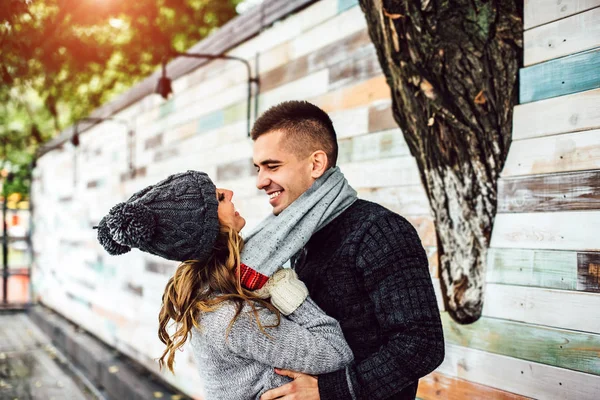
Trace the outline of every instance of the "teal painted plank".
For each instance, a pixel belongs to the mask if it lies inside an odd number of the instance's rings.
[[[452,320],[445,311],[441,316],[443,324],[444,338],[447,343],[456,344],[461,346],[520,359],[596,375],[600,375],[600,360],[598,353],[600,346],[600,335],[596,334],[552,328],[499,319],[483,317],[471,324],[461,325]]]
[[[173,111],[174,107],[174,102],[172,99],[160,105],[160,107],[159,118],[163,118],[168,115]]]
[[[549,61],[526,68],[520,69],[520,103],[526,103],[593,89],[600,87],[600,47],[590,51]]]
[[[486,282],[514,285],[551,288],[569,290],[577,290],[577,280],[578,256],[576,251],[558,251],[490,248],[488,254],[488,261],[486,277]]]
[[[358,0],[338,0],[338,13],[340,13],[344,11],[357,5],[358,5]]]
[[[203,116],[198,120],[197,133],[200,133],[216,129],[224,125],[224,114],[222,110],[219,110]]]

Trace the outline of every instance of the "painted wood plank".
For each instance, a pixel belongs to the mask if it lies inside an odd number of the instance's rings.
[[[399,129],[394,129],[385,131],[351,137],[353,138],[344,139],[339,142],[338,163],[343,163],[381,159],[398,156],[410,156],[408,147],[402,134]]]
[[[278,87],[266,93],[261,94],[259,101],[259,113],[263,112],[272,106],[287,100],[300,100],[322,95],[327,92],[328,86],[328,71],[324,69],[297,80]]]
[[[594,252],[586,252],[582,253],[578,253],[577,257],[578,265],[578,277],[577,286],[578,290],[582,290],[592,292],[600,292],[600,253]]]
[[[520,74],[520,103],[527,103],[540,100],[593,89],[600,87],[600,48],[593,50],[549,61],[521,69]]]
[[[522,400],[531,398],[511,393],[501,390],[471,382],[467,380],[449,376],[437,372],[433,372],[419,380],[417,395],[419,399],[426,400],[442,399],[447,400],[477,400],[484,399],[507,400]]]
[[[524,32],[524,65],[527,66],[591,49],[600,46],[600,6],[588,11],[545,25]]]
[[[600,169],[600,129],[593,130],[517,141],[512,143],[501,176],[505,178],[524,175],[541,174]]]
[[[358,4],[358,0],[337,0],[337,8],[340,13],[345,11],[352,7],[357,6]]]
[[[518,212],[589,210],[600,209],[600,170],[569,173],[513,178],[503,178],[498,181],[498,213]]]
[[[497,214],[492,234],[491,247],[502,248],[525,248],[555,250],[569,250],[596,251],[600,250],[600,237],[594,234],[600,224],[600,211],[573,211],[569,212],[527,213],[511,213]]]
[[[428,199],[422,184],[410,186],[402,186],[378,188],[362,188],[357,190],[360,198],[377,203],[403,216],[418,215],[430,215],[431,213]]]
[[[390,98],[390,90],[384,76],[378,76],[349,87],[345,87],[325,94],[321,96],[310,99],[310,101],[322,108],[325,111],[329,113],[341,110],[356,108],[360,106],[368,105],[379,100],[385,100]]]
[[[350,184],[356,189],[401,186],[412,186],[420,184],[420,177],[414,157],[402,156],[378,160],[366,161],[339,165],[342,171]]]
[[[600,333],[600,313],[592,311],[600,308],[600,295],[594,293],[567,291],[551,289],[495,284],[490,283],[486,285],[483,312],[484,316],[547,326],[551,327],[595,333]]]
[[[432,283],[434,290],[437,302],[438,308],[441,312],[445,311],[445,307],[444,305],[442,292],[441,288],[441,284],[439,278],[432,278]]]
[[[524,0],[524,29],[528,29],[579,13],[592,8],[600,6],[600,0]]]
[[[577,279],[578,253],[573,251],[551,251],[532,249],[513,249],[491,248],[488,252],[487,260],[486,283],[492,283],[551,288],[569,290],[577,290]]]
[[[375,48],[372,44],[362,48],[354,54],[342,61],[330,67],[329,85],[330,89],[335,89],[353,83],[371,78],[382,74],[382,72]]]
[[[538,399],[582,399],[591,400],[595,399],[600,391],[600,377],[584,373],[517,359],[451,344],[447,344],[445,360],[437,371],[446,375],[458,377],[476,383],[489,386],[513,393]]]
[[[399,129],[397,124],[393,117],[391,100],[385,100],[372,104],[369,108],[369,128],[368,126],[369,132],[375,132],[384,130],[395,129]]]
[[[364,15],[359,7],[355,7],[344,13],[340,14],[326,23],[321,24],[299,36],[292,43],[294,59],[313,52],[318,49],[335,42],[340,39],[362,30],[366,28],[366,23]]]
[[[368,131],[368,108],[364,106],[362,107],[355,108],[329,113],[329,114],[335,129],[339,145],[345,146],[343,139],[367,133]],[[349,141],[345,144],[352,143],[353,142]]]
[[[457,324],[447,313],[441,313],[444,330],[444,339],[449,343],[515,358],[592,374],[600,376],[600,358],[598,354],[600,347],[600,335],[546,327],[498,319],[483,317],[474,323],[466,325]]]
[[[276,68],[270,70],[261,74],[261,91],[267,91],[284,84],[298,79],[304,76],[324,68],[332,67],[341,63],[352,57],[355,57],[357,52],[366,47],[373,47],[370,40],[367,30],[363,29],[315,51],[285,63]],[[261,61],[263,56],[261,53]]]

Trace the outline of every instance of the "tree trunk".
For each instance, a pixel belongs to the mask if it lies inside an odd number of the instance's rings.
[[[522,53],[522,2],[518,0],[359,0],[366,17],[369,33],[391,90],[394,117],[401,128],[412,154],[416,159],[435,219],[445,308],[459,323],[472,323],[480,317],[483,304],[484,268],[496,210],[496,186],[510,144],[513,108],[518,100],[517,76]]]

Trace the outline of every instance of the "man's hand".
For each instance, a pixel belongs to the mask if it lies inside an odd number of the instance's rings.
[[[278,388],[267,391],[261,396],[260,400],[269,400],[273,399],[288,400],[320,400],[317,377],[293,371],[281,369],[275,369],[275,372],[280,375],[287,376],[293,379],[293,381]]]

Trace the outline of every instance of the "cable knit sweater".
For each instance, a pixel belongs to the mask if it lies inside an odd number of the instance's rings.
[[[202,315],[200,321],[201,330],[193,329],[190,341],[199,372],[205,383],[205,400],[238,400],[257,399],[267,390],[278,387],[292,380],[274,373],[274,367],[299,371],[314,375],[332,372],[349,364],[353,360],[352,352],[345,341],[338,322],[327,315],[308,297],[297,309],[286,318],[282,316],[278,327],[266,328],[269,338],[260,331],[250,306],[246,305],[226,338],[226,331],[235,313],[236,307],[232,302],[226,302],[217,310]],[[259,308],[259,316],[263,326],[275,324],[277,318],[269,309]]]
[[[374,203],[359,200],[310,239],[303,254],[294,265],[299,277],[307,286],[312,298],[326,313],[339,321],[347,341],[354,354],[355,360],[349,367],[318,376],[321,400],[336,400],[355,399],[360,400],[409,399],[414,400],[419,379],[434,370],[444,359],[444,342],[440,316],[429,272],[427,257],[415,229],[402,217]]]

